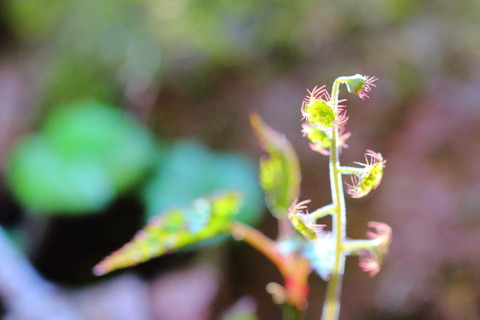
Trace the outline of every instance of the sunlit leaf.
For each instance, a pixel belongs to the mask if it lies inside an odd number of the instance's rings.
[[[293,201],[298,198],[301,178],[300,170],[297,156],[293,148],[284,135],[276,131],[263,122],[263,120],[255,113],[250,114],[250,120],[255,133],[261,145],[268,155],[261,158],[260,163],[260,182],[266,194],[267,205],[272,213],[278,217],[284,217]]]
[[[102,275],[117,269],[132,266],[163,254],[180,248],[215,236],[224,232],[237,212],[240,200],[239,194],[235,192],[229,192],[221,195],[214,196],[207,198],[200,198],[194,201],[192,205],[187,209],[173,209],[166,213],[151,220],[149,224],[143,229],[138,232],[132,240],[106,258],[94,267],[93,271],[97,275]]]

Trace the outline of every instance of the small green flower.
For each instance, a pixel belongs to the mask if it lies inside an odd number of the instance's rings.
[[[335,125],[341,125],[347,120],[343,111],[342,106],[338,106],[336,111],[330,101],[330,95],[323,85],[322,87],[315,87],[312,91],[308,91],[309,95],[304,100],[302,104],[302,114],[309,124],[320,130],[332,130]]]
[[[386,161],[383,159],[382,155],[371,150],[367,150],[365,155],[366,163],[357,163],[363,166],[359,173],[352,177],[352,184],[348,186],[347,192],[351,195],[352,198],[360,198],[366,196],[372,189],[376,189],[380,183],[383,175],[383,169],[385,166]]]
[[[327,131],[321,130],[305,122],[302,126],[302,131],[304,135],[308,138],[311,143],[310,144],[311,149],[325,155],[329,155],[330,154],[329,150],[331,145],[331,133]]]
[[[357,95],[363,100],[368,97],[367,92],[371,91],[371,86],[375,87],[374,82],[379,78],[365,76],[358,74],[349,77],[345,77],[343,82],[345,83],[349,92]]]
[[[307,204],[312,200],[306,200],[299,202],[295,200],[290,207],[288,211],[288,216],[294,228],[306,238],[311,240],[315,240],[317,238],[317,234],[323,229],[324,225],[317,224],[309,213],[305,209],[307,208],[306,204]]]
[[[330,131],[321,130],[305,122],[302,126],[302,131],[303,135],[307,137],[311,143],[309,145],[312,150],[320,153],[327,156],[330,155],[331,139],[332,132]],[[339,127],[338,148],[346,148],[349,146],[344,142],[352,135],[348,132],[344,134],[344,127]]]

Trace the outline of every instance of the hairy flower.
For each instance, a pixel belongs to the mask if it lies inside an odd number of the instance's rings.
[[[302,130],[303,136],[307,137],[311,143],[309,145],[312,150],[320,153],[327,156],[330,155],[331,139],[332,132],[330,131],[321,130],[305,122],[302,126]],[[345,133],[343,132],[345,131],[343,127],[339,127],[339,135],[338,142],[339,148],[347,148],[346,141],[351,135],[349,132]]]
[[[375,232],[369,231],[367,233],[368,238],[375,242],[375,244],[372,249],[364,250],[361,251],[359,259],[359,266],[363,271],[368,272],[370,276],[376,275],[380,270],[381,263],[388,252],[389,246],[391,242],[392,232],[391,227],[384,223],[372,221],[368,223],[368,226],[375,229]]]
[[[323,87],[316,87],[311,91],[307,91],[309,93],[303,101],[301,110],[303,116],[309,124],[321,130],[332,130],[332,127],[341,125],[346,122],[347,118],[341,105],[334,107],[330,101],[331,99],[327,90]]]
[[[374,82],[379,79],[376,77],[371,77],[365,76],[358,74],[349,77],[345,77],[343,82],[347,85],[348,92],[358,95],[363,101],[365,98],[369,98],[367,92],[371,91],[371,86],[375,87]]]
[[[365,98],[369,98],[369,96],[367,94],[367,92],[371,91],[371,86],[375,87],[376,85],[373,83],[379,79],[376,77],[365,77],[365,79],[363,83],[363,88],[360,88],[356,90],[356,94],[363,100],[365,100]]]
[[[305,200],[298,203],[296,199],[290,207],[288,211],[288,216],[291,222],[295,229],[308,239],[312,240],[316,239],[318,233],[323,229],[324,225],[317,224],[314,218],[308,213],[306,204],[307,204],[312,200]]]
[[[382,222],[370,221],[368,224],[369,227],[375,229],[375,231],[368,231],[366,234],[368,238],[376,240],[379,244],[375,247],[377,252],[377,253],[383,256],[387,253],[391,240],[392,234],[392,230],[390,226]]]
[[[365,157],[366,163],[356,163],[363,166],[359,173],[352,176],[352,183],[347,185],[347,191],[351,196],[353,198],[360,198],[365,196],[373,189],[377,188],[381,181],[386,161],[383,159],[382,155],[371,150],[367,150]]]
[[[365,250],[366,251],[363,251],[359,258],[359,262],[358,264],[362,271],[367,272],[368,272],[371,277],[375,276],[380,270],[380,264],[378,258],[373,252]]]

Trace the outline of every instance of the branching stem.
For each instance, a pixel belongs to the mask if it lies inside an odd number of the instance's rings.
[[[340,173],[344,174],[348,174],[357,175],[361,173],[363,168],[354,167],[344,166],[340,166],[339,169]]]
[[[376,247],[380,246],[382,243],[381,239],[377,238],[374,239],[366,239],[352,240],[348,240],[343,243],[343,250],[344,252],[348,252],[350,254],[356,254],[359,252],[357,251],[373,249]]]
[[[336,207],[334,204],[330,204],[316,210],[310,214],[314,220],[327,216],[326,215],[334,213],[336,211]]]
[[[237,239],[245,241],[260,252],[275,264],[282,274],[286,273],[285,272],[285,264],[284,259],[282,255],[279,251],[274,241],[266,236],[261,232],[249,226],[239,222],[234,221],[230,226],[230,231],[233,235]]]

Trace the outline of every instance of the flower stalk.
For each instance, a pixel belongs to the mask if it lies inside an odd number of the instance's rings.
[[[345,257],[342,250],[343,243],[346,235],[346,219],[345,198],[342,185],[341,170],[339,155],[339,148],[337,147],[338,133],[338,125],[333,126],[333,133],[331,137],[330,156],[329,168],[330,172],[330,180],[333,206],[335,210],[332,216],[332,229],[335,235],[335,262],[330,280],[328,284],[326,296],[323,310],[322,320],[331,320],[338,319],[340,308],[340,299],[343,277],[345,261]],[[332,103],[334,110],[338,110],[338,102],[339,88],[341,81],[339,77],[333,84],[332,93]]]
[[[306,254],[319,275],[325,280],[329,281],[321,320],[339,320],[341,302],[340,301],[346,255],[355,255],[359,257],[359,265],[362,270],[367,272],[373,277],[380,269],[380,265],[388,249],[391,237],[391,229],[385,224],[377,222],[372,222],[368,224],[376,232],[367,232],[367,240],[355,240],[347,239],[346,233],[347,219],[345,201],[345,193],[343,185],[342,175],[351,175],[351,184],[347,184],[347,193],[353,198],[358,198],[366,196],[380,184],[386,162],[380,153],[368,150],[365,155],[365,163],[356,163],[360,167],[342,166],[340,162],[340,150],[346,146],[345,142],[351,133],[345,133],[345,125],[348,119],[346,115],[345,106],[339,104],[345,101],[339,99],[340,87],[344,83],[349,92],[356,95],[363,100],[368,97],[367,93],[375,86],[374,82],[377,78],[358,75],[337,78],[334,82],[330,93],[322,86],[309,91],[302,105],[302,115],[306,121],[302,126],[302,131],[309,140],[311,149],[329,157],[329,172],[332,203],[314,211],[310,214],[301,210],[294,210],[294,214],[290,216],[291,224],[312,244]],[[332,228],[331,232],[319,230],[316,220],[331,214]],[[306,209],[305,205],[299,207],[297,204],[297,209]],[[310,201],[302,201],[302,205]],[[305,223],[299,223],[299,219]]]
[[[353,198],[365,197],[380,184],[386,162],[380,153],[368,150],[365,155],[365,163],[355,163],[359,166],[343,166],[340,162],[340,154],[350,134],[344,130],[347,120],[344,100],[339,99],[340,87],[343,83],[349,92],[364,100],[377,78],[358,75],[337,78],[334,82],[330,94],[324,86],[316,87],[308,93],[301,106],[301,112],[305,121],[302,125],[302,132],[310,142],[310,148],[314,151],[329,157],[329,173],[332,202],[309,213],[307,206],[311,200],[298,201],[299,183],[298,163],[292,148],[286,141],[284,137],[269,127],[255,114],[251,114],[251,122],[263,147],[269,156],[262,158],[260,180],[266,194],[268,207],[279,221],[279,237],[275,242],[254,229],[238,223],[232,223],[231,233],[250,244],[261,252],[275,264],[284,278],[284,286],[274,283],[268,283],[267,289],[275,302],[283,305],[284,320],[301,319],[305,308],[308,292],[308,276],[312,268],[328,283],[321,320],[339,320],[342,287],[346,256],[350,255],[359,256],[359,268],[373,276],[378,272],[391,240],[391,230],[388,225],[378,222],[370,222],[368,226],[375,230],[367,232],[367,240],[348,239],[346,234],[347,220],[343,175],[351,175],[351,183],[346,185],[346,191]],[[333,219],[331,232],[324,230],[325,225],[317,223],[317,220],[329,216]]]

